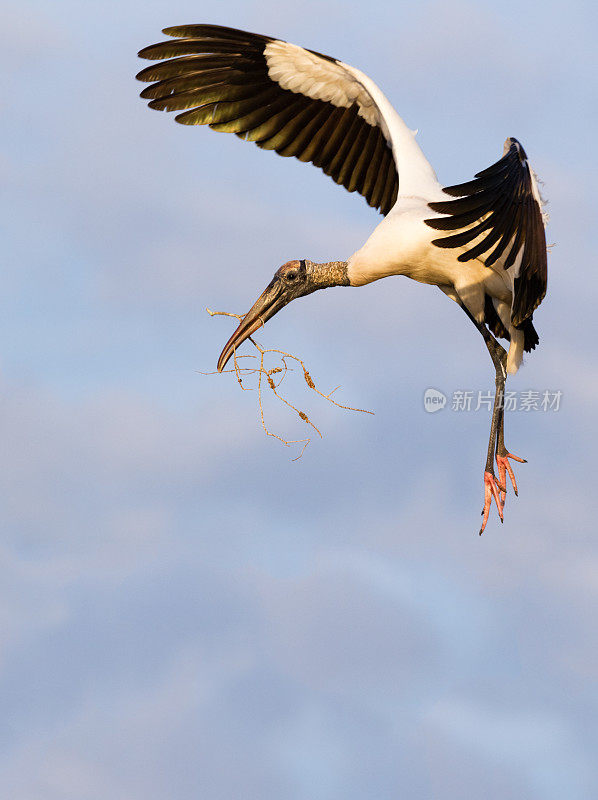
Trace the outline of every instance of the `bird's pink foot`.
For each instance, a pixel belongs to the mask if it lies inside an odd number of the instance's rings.
[[[506,487],[490,472],[484,471],[484,491],[485,495],[484,504],[482,511],[483,520],[479,535],[483,533],[488,520],[492,499],[494,497],[501,522],[503,522],[503,503],[499,493],[506,493]]]
[[[518,496],[518,489],[514,473],[511,465],[508,460],[509,458],[520,463],[527,463],[526,460],[512,454],[506,451],[502,454],[496,453],[496,459],[500,482],[502,483],[505,488],[505,492],[501,488],[501,499],[504,507],[506,497],[506,472],[509,475],[515,495]]]

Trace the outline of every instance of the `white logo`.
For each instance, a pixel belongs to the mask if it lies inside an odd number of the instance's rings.
[[[424,393],[424,410],[429,413],[434,413],[444,408],[448,398],[439,390],[432,388],[427,388]]]

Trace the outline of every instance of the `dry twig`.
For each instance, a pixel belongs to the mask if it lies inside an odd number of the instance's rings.
[[[265,382],[275,396],[298,415],[301,420],[309,426],[322,438],[322,434],[318,427],[311,421],[306,413],[295,406],[279,392],[279,388],[289,372],[294,371],[287,361],[293,361],[301,368],[306,385],[317,394],[339,408],[369,414],[374,412],[343,405],[331,397],[340,387],[335,388],[327,394],[318,389],[304,362],[296,356],[278,349],[262,347],[250,336],[248,339],[258,351],[258,355],[250,355],[238,356],[235,350],[233,354],[234,367],[223,372],[234,372],[242,391],[251,391],[252,387],[247,387],[242,383],[245,377],[258,374],[257,386],[261,423],[266,435],[276,439],[289,448],[293,444],[303,445],[300,452],[293,460],[301,458],[312,437],[294,440],[288,440],[269,430],[265,421],[263,402],[263,386]],[[280,357],[280,365],[268,370],[265,365],[265,359],[268,354],[274,354]],[[234,313],[218,311],[213,311],[207,307],[206,312],[211,316],[225,316],[234,318],[241,322],[243,317]],[[260,362],[254,366],[243,366],[239,364],[242,359],[250,359]],[[205,373],[200,374],[216,374],[215,372]]]

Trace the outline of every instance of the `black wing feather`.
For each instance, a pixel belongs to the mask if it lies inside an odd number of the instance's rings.
[[[458,256],[461,262],[484,256],[485,265],[490,266],[502,258],[504,269],[508,269],[521,259],[518,275],[514,280],[514,295],[512,307],[512,321],[515,326],[522,326],[545,297],[547,285],[547,255],[544,224],[541,206],[534,191],[532,173],[523,147],[515,138],[507,139],[504,156],[494,164],[477,174],[474,180],[443,189],[444,193],[459,199],[429,203],[430,209],[448,216],[425,220],[434,230],[455,232],[433,240],[433,244],[442,248],[465,247],[479,237],[484,237]]]
[[[396,200],[399,180],[391,149],[380,127],[372,125],[359,115],[359,106],[355,103],[347,108],[284,89],[269,77],[264,50],[269,42],[280,41],[267,36],[214,25],[189,25],[166,28],[163,32],[175,39],[146,47],[139,52],[140,57],[162,61],[139,71],[137,79],[152,83],[141,94],[153,109],[180,112],[175,118],[179,123],[208,125],[215,130],[235,133],[241,138],[253,141],[264,149],[272,149],[280,154],[312,162],[348,190],[361,193],[370,205],[387,214]],[[335,59],[313,51],[308,52],[336,64]]]

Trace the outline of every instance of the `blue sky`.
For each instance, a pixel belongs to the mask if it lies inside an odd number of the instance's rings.
[[[14,800],[191,799],[356,800],[360,798],[588,800],[598,794],[596,681],[598,677],[598,547],[595,537],[595,399],[598,388],[593,187],[596,116],[595,6],[587,2],[313,3],[92,0],[7,6],[1,36],[7,75],[0,149],[1,221],[4,249],[0,323],[0,560],[1,794]],[[356,195],[348,195],[316,169],[150,111],[138,97],[136,50],[161,39],[161,27],[204,20],[276,35],[353,63],[374,77],[412,128],[443,183],[462,182],[497,159],[509,134],[520,138],[544,183],[550,217],[549,295],[535,317],[542,344],[511,382],[513,390],[562,390],[559,413],[512,413],[507,421],[506,443],[530,462],[519,468],[520,498],[508,497],[504,527],[493,517],[483,538],[477,537],[488,414],[422,411],[423,390],[489,389],[494,384],[490,361],[471,324],[439,291],[401,279],[319,293],[289,307],[268,324],[261,341],[300,354],[323,389],[342,384],[341,400],[376,411],[374,417],[346,413],[307,398],[299,379],[288,390],[324,431],[300,459],[261,432],[255,394],[240,392],[232,376],[207,376],[231,330],[230,320],[207,317],[205,306],[244,312],[280,264],[292,258],[343,259],[360,246],[380,218]],[[303,431],[283,410],[268,406],[272,427],[290,436]]]

